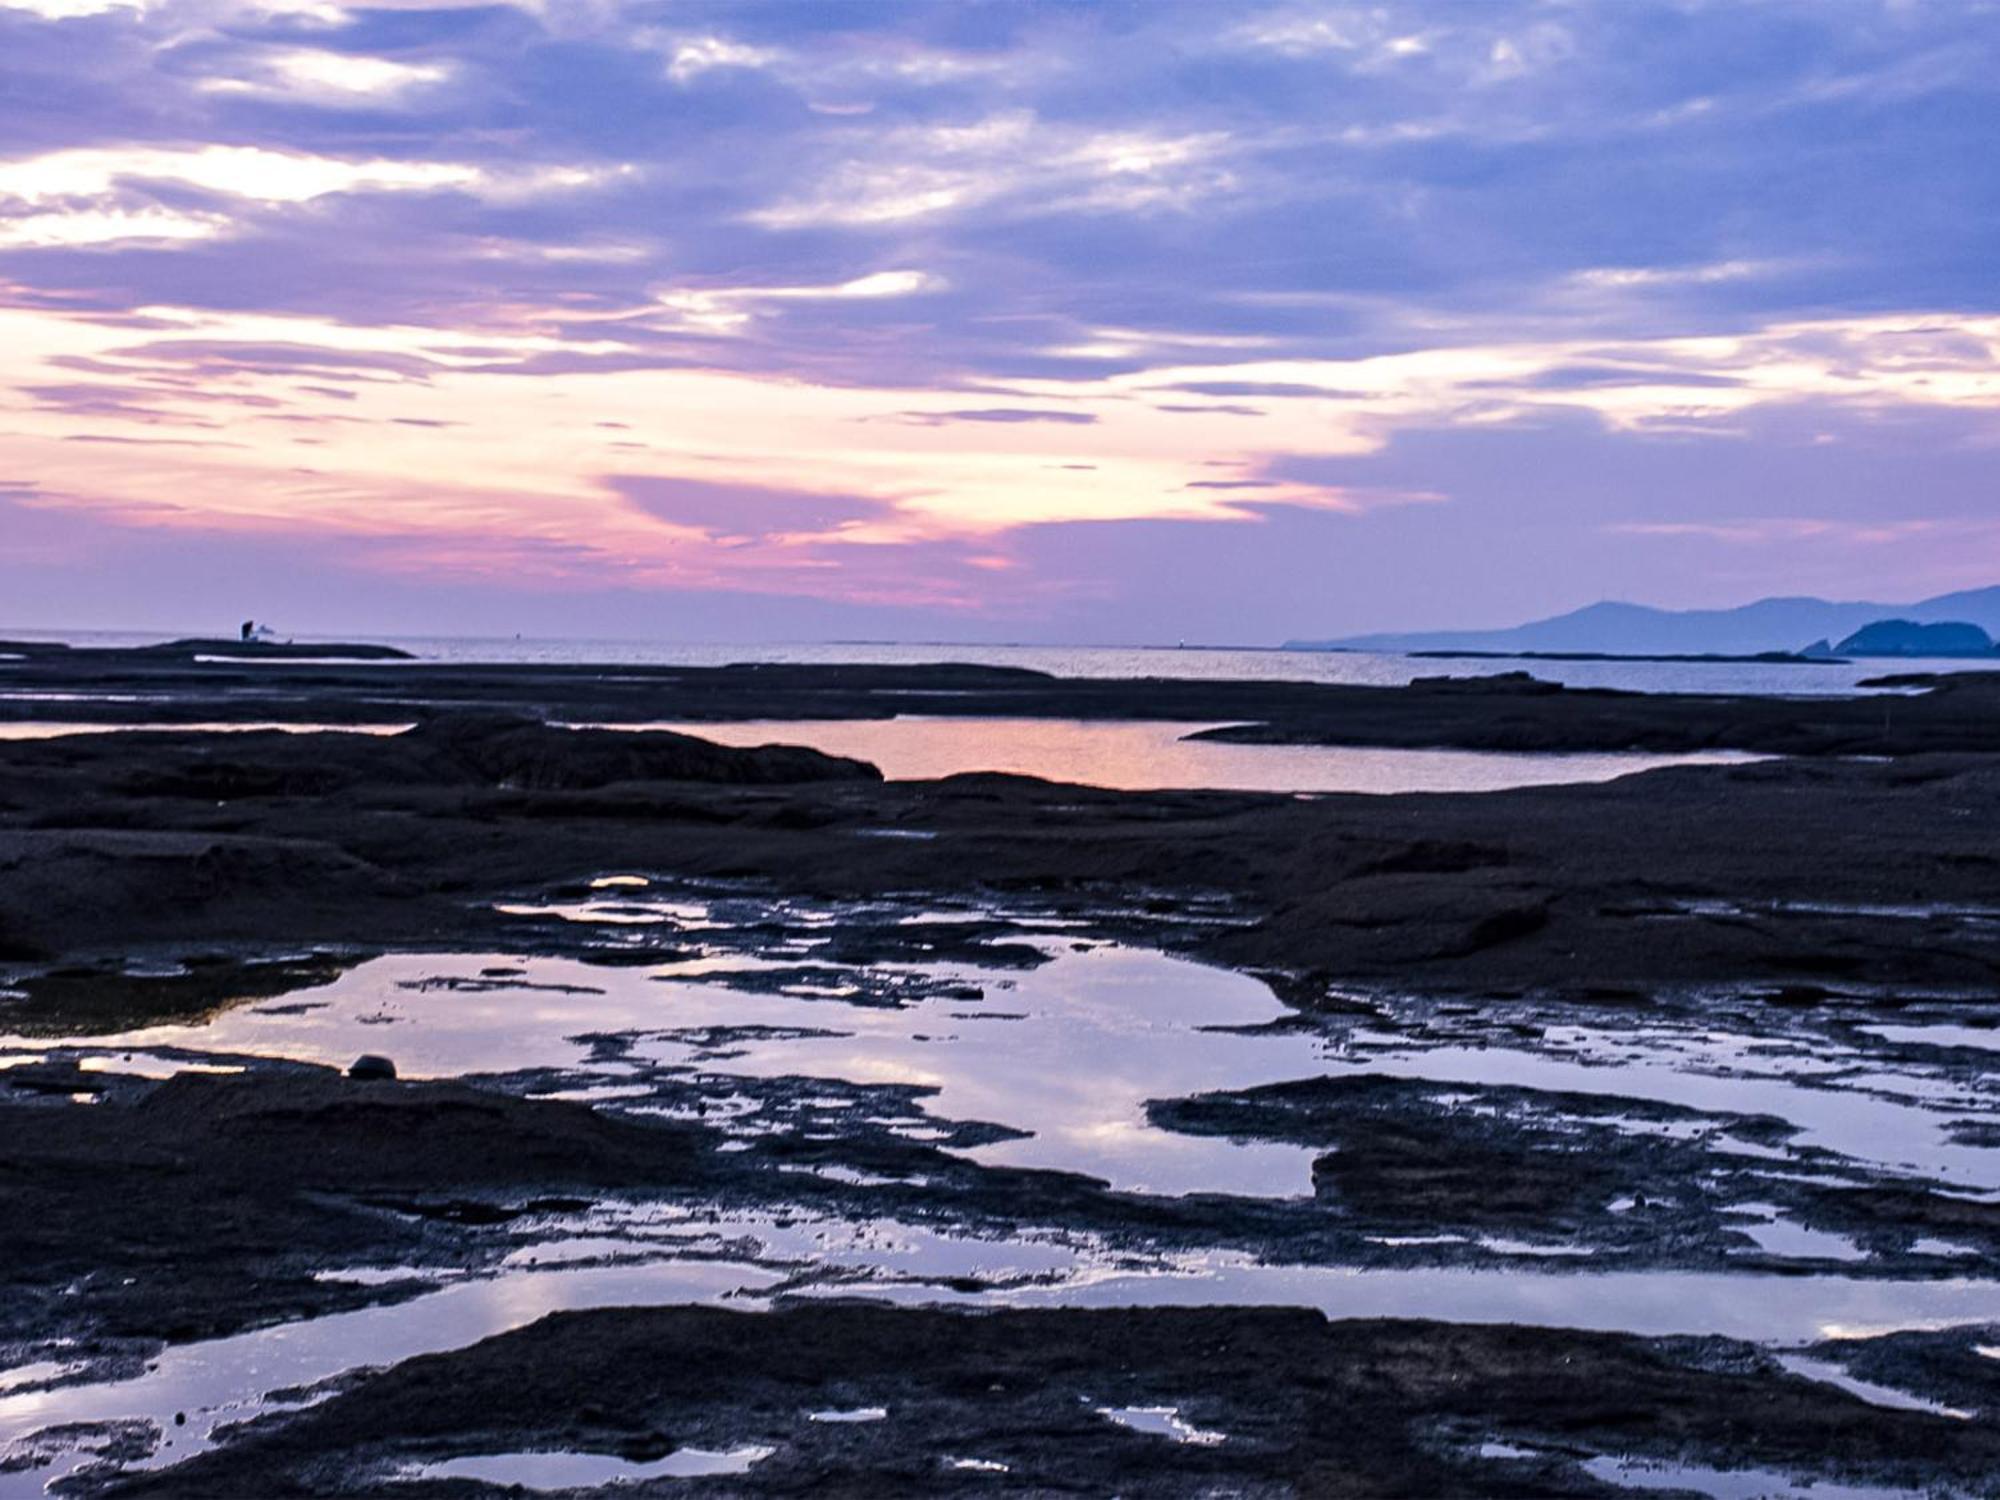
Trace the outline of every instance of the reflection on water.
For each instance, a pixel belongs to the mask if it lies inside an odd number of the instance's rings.
[[[1860,1161],[1910,1172],[1959,1188],[2000,1189],[2000,1153],[1962,1144],[1952,1139],[1953,1108],[1986,1109],[1982,1091],[1914,1072],[1870,1071],[1864,1056],[1828,1040],[1815,1041],[1813,1054],[1760,1037],[1660,1026],[1640,1029],[1548,1028],[1539,1048],[1392,1044],[1370,1054],[1367,1072],[1438,1082],[1477,1082],[1667,1103],[1714,1114],[1773,1115],[1799,1128],[1792,1145],[1824,1148]],[[1727,1147],[1738,1154],[1764,1154],[1743,1140]]]
[[[1323,746],[1242,745],[1185,738],[1215,725],[1156,721],[1084,721],[1060,719],[902,716],[884,720],[773,720],[708,723],[665,722],[644,726],[688,733],[735,747],[787,743],[869,761],[893,780],[929,780],[965,772],[999,771],[1118,790],[1219,789],[1274,792],[1456,792],[1599,781],[1669,765],[1741,763],[1758,758],[1729,751],[1677,756],[1635,754],[1541,754]]]
[[[721,1452],[683,1448],[651,1462],[637,1462],[610,1455],[575,1452],[528,1452],[472,1455],[414,1467],[400,1477],[413,1480],[467,1479],[498,1486],[514,1486],[537,1491],[558,1491],[628,1484],[652,1478],[681,1478],[742,1474],[776,1450],[768,1447],[748,1446]]]
[[[361,1052],[390,1052],[403,1077],[441,1077],[582,1065],[591,1049],[585,1033],[639,1033],[629,1058],[743,1077],[802,1076],[936,1089],[925,1108],[942,1119],[996,1122],[1034,1133],[970,1152],[985,1163],[1078,1170],[1130,1190],[1293,1196],[1311,1194],[1311,1151],[1301,1146],[1177,1134],[1149,1123],[1146,1100],[1250,1085],[1319,1071],[1323,1041],[1283,1034],[1238,1035],[1199,1028],[1259,1025],[1287,1014],[1265,985],[1249,977],[1138,949],[1052,946],[1052,961],[1030,971],[882,965],[914,981],[902,1004],[873,1003],[838,983],[841,970],[807,971],[781,992],[745,991],[677,976],[770,973],[772,961],[700,959],[642,970],[609,970],[569,960],[397,955],[363,964],[326,987],[291,996],[281,1005],[239,1007],[203,1024],[158,1027],[91,1042],[106,1049],[189,1047],[343,1066]],[[606,921],[636,921],[635,912],[607,914]]]
[[[1181,1417],[1178,1408],[1171,1406],[1148,1406],[1144,1407],[1098,1407],[1099,1414],[1120,1425],[1142,1433],[1165,1438],[1175,1442],[1200,1446],[1213,1446],[1226,1441],[1227,1434],[1195,1427]]]
[[[553,1311],[657,1302],[711,1302],[755,1294],[778,1280],[777,1274],[752,1266],[704,1261],[652,1265],[643,1273],[615,1268],[540,1275],[524,1274],[457,1283],[404,1305],[371,1308],[209,1341],[167,1347],[144,1374],[135,1379],[0,1397],[0,1457],[10,1444],[52,1425],[134,1419],[148,1421],[172,1437],[145,1467],[179,1461],[201,1450],[220,1426],[247,1419],[260,1409],[268,1392],[315,1385],[356,1366],[392,1364],[418,1355],[459,1348],[508,1328],[521,1326]],[[0,1469],[0,1500],[42,1494],[44,1485],[88,1456],[71,1454],[49,1467],[11,1474]]]
[[[678,1106],[659,1074],[707,1080],[706,1125],[742,1140],[761,1131],[807,1131],[875,1107],[849,1084],[919,1085],[923,1111],[868,1122],[916,1140],[943,1141],[950,1121],[987,1120],[1028,1134],[966,1151],[982,1162],[1081,1170],[1122,1188],[1280,1197],[1310,1192],[1313,1147],[1179,1134],[1152,1124],[1145,1101],[1317,1076],[1383,1075],[1670,1102],[1720,1114],[1774,1114],[1800,1128],[1799,1143],[1902,1164],[1957,1186],[2000,1185],[2000,1157],[1948,1139],[1970,1085],[1925,1059],[1881,1051],[1863,1029],[1804,1037],[1662,1017],[1542,1026],[1532,1046],[1483,1013],[1402,1030],[1386,1013],[1371,1023],[1255,1029],[1289,1015],[1259,980],[1037,923],[996,933],[1046,956],[1032,969],[981,961],[838,963],[817,958],[863,911],[651,889],[644,875],[617,874],[568,906],[520,906],[523,920],[578,922],[607,942],[635,933],[675,939],[661,963],[613,968],[548,957],[394,954],[358,965],[325,986],[183,1024],[76,1042],[88,1061],[146,1075],[232,1053],[344,1065],[360,1052],[388,1052],[407,1078],[560,1069],[567,1093],[642,1112]],[[1512,1267],[1276,1264],[1236,1251],[1135,1246],[1032,1223],[985,1235],[913,1216],[844,1219],[768,1198],[758,1206],[611,1201],[517,1225],[521,1240],[489,1276],[377,1265],[339,1273],[362,1283],[432,1282],[412,1300],[168,1349],[137,1379],[43,1390],[27,1384],[67,1373],[47,1357],[0,1393],[0,1452],[55,1424],[142,1419],[163,1434],[154,1466],[197,1453],[215,1428],[263,1410],[267,1393],[466,1344],[560,1309],[714,1301],[755,1310],[782,1292],[956,1307],[1300,1305],[1337,1317],[1405,1317],[1743,1338],[1780,1346],[1993,1320],[2000,1291],[1990,1279],[1591,1269],[1556,1241],[1482,1240]],[[602,1454],[486,1454],[449,1472],[519,1484],[599,1482]],[[1774,1205],[1738,1202],[1734,1225],[1767,1249],[1825,1261],[1861,1247],[1783,1218]],[[898,931],[944,932],[970,914],[868,907],[867,920]],[[28,1495],[90,1457],[71,1446],[48,1468],[0,1474],[0,1496]],[[1114,1417],[1185,1441],[1213,1439],[1168,1409],[1136,1408]],[[774,1078],[803,1079],[795,1113],[759,1112],[752,1094]],[[1632,1131],[1710,1131],[1712,1123],[1635,1116]],[[884,1180],[824,1162],[796,1165],[864,1188]],[[1721,1134],[1714,1150],[1790,1153]],[[875,1420],[871,1409],[820,1412],[819,1420]],[[762,933],[745,953],[725,941],[736,930]],[[603,1479],[676,1472],[628,1464]],[[1640,1487],[1658,1470],[1600,1475]],[[1800,1372],[1857,1387],[1823,1363]],[[753,1462],[742,1449],[687,1461]],[[35,1056],[64,1046],[37,1038]]]
[[[909,1140],[941,1139],[941,1122],[989,1122],[1026,1134],[965,1151],[984,1164],[1080,1171],[1122,1190],[1289,1198],[1311,1194],[1312,1146],[1181,1133],[1151,1123],[1146,1102],[1315,1077],[1371,1075],[1482,1087],[1502,1085],[1681,1106],[1712,1116],[1777,1116],[1798,1132],[1785,1146],[1722,1136],[1715,1150],[1782,1161],[1796,1148],[1816,1148],[1962,1191],[2000,1189],[2000,1153],[1955,1137],[1957,1123],[1990,1107],[1984,1082],[1821,1034],[1806,1041],[1664,1019],[1608,1025],[1545,1025],[1531,1045],[1474,1018],[1417,1035],[1369,1028],[1256,1029],[1291,1015],[1260,980],[1148,950],[1045,934],[1029,939],[1048,959],[1030,970],[966,963],[847,966],[814,960],[837,913],[803,910],[781,953],[701,952],[648,966],[607,968],[571,959],[395,954],[360,964],[323,987],[222,1012],[206,1021],[72,1040],[121,1071],[157,1073],[186,1063],[121,1055],[140,1047],[275,1057],[341,1067],[367,1051],[390,1053],[404,1077],[448,1077],[550,1068],[572,1071],[571,1095],[646,1110],[631,1092],[650,1070],[761,1080],[791,1077],[924,1089],[923,1116],[886,1125]],[[607,887],[602,898],[563,908],[523,907],[619,933],[644,930],[701,940],[729,924],[705,902]],[[1855,1245],[1746,1207],[1737,1227],[1770,1253],[1854,1258]],[[707,1123],[740,1134],[800,1127],[805,1117],[758,1112],[746,1097],[738,1120],[710,1099]],[[1707,1131],[1707,1125],[1631,1121],[1632,1130]],[[44,1053],[57,1042],[0,1037],[0,1044]],[[613,1054],[596,1050],[605,1037],[622,1039]],[[817,1113],[839,1100],[801,1100]]]
[[[72,735],[123,732],[194,733],[238,733],[275,731],[302,734],[328,732],[391,735],[413,728],[413,724],[367,725],[282,722],[200,722],[178,723],[136,721],[120,723],[36,721],[0,724],[0,742],[41,740]]]
[[[1900,1410],[1922,1411],[1959,1420],[1971,1420],[1970,1413],[1900,1390],[1852,1377],[1842,1366],[1829,1361],[1796,1354],[1778,1355],[1778,1362],[1790,1373],[1839,1388],[1870,1404]]]
[[[1814,1477],[1791,1477],[1778,1472],[1758,1469],[1726,1470],[1697,1465],[1614,1457],[1596,1457],[1580,1465],[1592,1477],[1612,1486],[1637,1492],[1669,1491],[1676,1495],[1697,1494],[1712,1500],[1922,1500],[1925,1492],[1869,1485],[1849,1485]]]
[[[1333,1318],[1424,1318],[1670,1335],[1720,1335],[1782,1346],[1989,1320],[1995,1303],[1993,1283],[1964,1280],[1868,1280],[1831,1276],[1784,1278],[1670,1271],[1587,1274],[1442,1268],[1386,1269],[1271,1265],[1234,1253],[1194,1253],[1138,1258],[1079,1235],[976,1237],[891,1221],[854,1222],[798,1214],[735,1216],[641,1204],[622,1216],[613,1204],[584,1218],[591,1226],[620,1228],[624,1239],[597,1242],[607,1261],[549,1267],[513,1266],[492,1277],[458,1280],[408,1301],[166,1349],[146,1374],[127,1380],[0,1397],[0,1452],[41,1430],[65,1424],[140,1419],[173,1436],[145,1466],[175,1462],[202,1450],[218,1427],[256,1415],[270,1392],[316,1386],[348,1370],[461,1347],[560,1310],[711,1303],[759,1311],[779,1292],[974,1309],[1005,1307],[1291,1306],[1314,1308]],[[0,1500],[39,1494],[43,1483],[88,1457],[69,1452],[51,1469],[0,1475]],[[983,1293],[961,1289],[968,1275],[988,1280]],[[635,1242],[650,1258],[630,1260]]]

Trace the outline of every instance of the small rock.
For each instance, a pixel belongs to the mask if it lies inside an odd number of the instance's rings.
[[[366,1054],[359,1057],[347,1070],[349,1078],[360,1080],[394,1080],[397,1076],[397,1071],[392,1059],[378,1054]]]

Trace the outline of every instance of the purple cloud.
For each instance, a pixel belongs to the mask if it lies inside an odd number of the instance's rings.
[[[651,518],[701,530],[720,541],[737,542],[759,540],[778,535],[830,533],[849,523],[881,518],[891,507],[867,498],[665,476],[615,476],[605,482],[634,509]]]
[[[927,426],[942,426],[958,423],[1092,425],[1099,419],[1092,413],[1026,408],[982,408],[932,412],[908,411],[898,414],[898,420],[914,425]]]

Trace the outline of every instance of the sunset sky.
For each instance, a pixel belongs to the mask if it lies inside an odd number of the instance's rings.
[[[1377,628],[1501,624],[1610,597],[1699,606],[1786,592],[1899,600],[2000,579],[2000,11],[1977,0],[1479,0],[1462,4],[1060,3],[600,3],[344,6],[333,0],[0,0],[0,626],[230,628],[247,614],[302,632],[1249,643]]]

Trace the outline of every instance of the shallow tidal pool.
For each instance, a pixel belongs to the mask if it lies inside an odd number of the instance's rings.
[[[1799,1222],[1783,1198],[1787,1183],[1931,1185],[1984,1201],[2000,1191],[2000,1152],[1969,1144],[1955,1128],[1984,1109],[1986,1077],[1926,1027],[1823,1026],[1775,1012],[1763,1031],[1743,1006],[1608,1018],[1562,1014],[1525,1033],[1504,1009],[1450,1008],[1395,995],[1303,1020],[1260,980],[1106,936],[1090,922],[915,906],[854,911],[668,888],[623,875],[579,899],[524,900],[508,910],[532,930],[572,932],[603,955],[393,953],[357,963],[329,982],[227,1007],[201,1020],[95,1037],[0,1037],[0,1069],[57,1056],[127,1078],[390,1055],[403,1078],[455,1078],[712,1132],[717,1155],[759,1166],[764,1204],[606,1196],[510,1223],[506,1253],[478,1266],[329,1266],[323,1274],[407,1299],[165,1349],[141,1376],[82,1382],[50,1353],[0,1379],[0,1458],[59,1424],[149,1421],[163,1438],[141,1464],[170,1464],[207,1445],[218,1427],[288,1405],[268,1393],[316,1386],[350,1370],[461,1347],[560,1309],[694,1303],[763,1309],[783,1297],[855,1296],[950,1307],[1302,1306],[1336,1317],[1415,1317],[1674,1335],[1723,1335],[1781,1349],[1905,1330],[2000,1322],[2000,1285],[1982,1251],[1934,1237],[1911,1250],[1933,1261],[1918,1274],[1891,1267],[1878,1245]],[[1161,1104],[1318,1082],[1416,1091],[1373,1142],[1449,1124],[1473,1142],[1535,1116],[1549,1150],[1618,1138],[1696,1152],[1733,1264],[1643,1264],[1596,1241],[1556,1228],[1493,1230],[1443,1222],[1299,1241],[1296,1255],[1244,1243],[1243,1222],[1317,1226],[1353,1206],[1322,1179],[1357,1147],[1318,1138],[1319,1116],[1244,1114],[1241,1128],[1179,1129]],[[1074,1174],[1092,1211],[1202,1200],[1217,1231],[1156,1238],[1080,1221],[977,1222],[956,1186],[838,1160],[844,1145],[877,1139],[934,1149],[941,1165]],[[475,1454],[423,1472],[517,1483],[600,1482],[744,1469],[762,1455],[720,1448],[631,1463],[588,1454]],[[861,922],[897,938],[957,935],[949,957],[857,959],[834,940]],[[1693,1180],[1604,1193],[1592,1223],[1629,1225]],[[27,1495],[90,1458],[78,1450],[45,1467],[0,1474],[0,1496]],[[1795,1371],[1886,1405],[1911,1398],[1806,1361]],[[1188,1443],[1172,1408],[1132,1407],[1117,1420]],[[1605,1462],[1598,1477],[1643,1489],[1665,1472]],[[772,1164],[768,1146],[809,1141],[818,1153]]]

